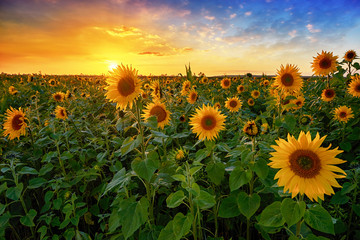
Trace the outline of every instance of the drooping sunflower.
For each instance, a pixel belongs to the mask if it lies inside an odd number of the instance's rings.
[[[27,125],[25,121],[26,119],[25,115],[20,106],[19,110],[10,107],[10,109],[7,109],[6,114],[6,119],[3,125],[4,133],[3,131],[3,136],[5,136],[9,135],[9,139],[11,140],[15,138],[19,139],[21,135],[25,135],[26,133],[26,129]]]
[[[293,108],[295,109],[299,109],[304,105],[305,99],[303,96],[298,96],[297,98],[292,101],[292,103],[296,105],[297,106]]]
[[[251,98],[249,98],[247,102],[249,106],[254,106],[255,104],[254,100]]]
[[[63,102],[66,96],[65,93],[61,92],[57,92],[52,95],[53,99],[57,102]]]
[[[198,98],[198,94],[195,89],[192,89],[189,93],[187,100],[189,102],[187,103],[194,104]]]
[[[225,103],[225,107],[229,109],[231,113],[232,112],[236,112],[241,108],[242,104],[242,102],[236,97],[232,97],[234,98],[228,98],[226,102]]]
[[[243,132],[250,136],[256,136],[259,132],[259,130],[254,120],[250,120],[252,121],[249,121],[245,124],[243,128]]]
[[[57,106],[55,110],[55,114],[56,118],[60,119],[65,120],[69,117],[68,116],[66,108],[59,106]]]
[[[242,85],[238,85],[237,87],[237,91],[240,95],[245,89],[243,85]]]
[[[189,80],[186,80],[183,84],[182,86],[181,95],[184,96],[188,95],[189,91],[190,91],[191,83]]]
[[[156,116],[157,118],[157,126],[163,129],[166,126],[164,125],[168,125],[170,120],[170,111],[167,110],[165,104],[160,102],[161,101],[156,101],[147,105],[145,109],[144,108],[144,112],[142,115],[143,118],[147,119],[151,117],[152,116]]]
[[[341,187],[336,180],[336,178],[344,178],[346,174],[342,169],[334,165],[346,162],[335,157],[343,151],[337,148],[330,150],[331,145],[326,148],[320,146],[327,136],[320,138],[319,132],[313,140],[309,131],[305,134],[302,130],[298,138],[298,139],[288,134],[287,141],[283,139],[276,140],[277,145],[270,146],[276,151],[270,153],[272,156],[268,165],[276,169],[280,169],[275,175],[274,179],[278,179],[278,186],[284,186],[284,192],[288,191],[292,194],[292,198],[296,196],[299,192],[302,196],[304,194],[312,201],[318,201],[318,198],[324,200],[324,194],[330,195],[334,193],[332,186],[337,187]],[[340,173],[344,175],[335,174],[337,173]]]
[[[230,88],[231,84],[231,79],[229,78],[223,78],[221,82],[221,86],[223,89],[227,89]]]
[[[354,116],[351,108],[346,106],[340,106],[334,110],[334,115],[337,120],[341,122],[347,123],[349,119],[353,118]]]
[[[251,96],[255,99],[259,97],[260,96],[260,92],[258,90],[254,90],[251,92]]]
[[[345,61],[350,62],[352,62],[357,56],[356,52],[353,50],[349,50],[345,53],[344,57]]]
[[[190,118],[190,124],[192,127],[192,132],[198,136],[200,140],[212,140],[218,137],[219,132],[225,128],[225,120],[226,116],[222,114],[217,108],[209,106],[205,106],[203,103],[203,107],[196,109],[196,113]]]
[[[334,89],[327,88],[329,89],[324,89],[322,92],[321,97],[323,101],[329,102],[333,100],[335,98],[336,94]]]
[[[360,97],[360,77],[358,74],[357,76],[354,76],[353,75],[352,80],[349,85],[348,90],[347,88],[348,93],[355,97]]]
[[[338,65],[336,61],[338,57],[337,56],[333,56],[333,53],[331,52],[322,51],[322,53],[315,57],[313,57],[314,59],[312,65],[312,71],[313,71],[315,75],[324,76],[328,75],[329,73],[334,72],[338,69],[337,68]]]
[[[119,65],[111,71],[109,71],[110,75],[106,80],[106,81],[109,86],[105,87],[107,91],[106,98],[113,102],[117,103],[116,107],[122,109],[120,110],[125,110],[128,105],[132,109],[133,102],[141,93],[141,87],[142,83],[140,79],[137,78],[138,71],[132,68],[132,66],[125,66],[122,64],[121,66]]]
[[[10,86],[8,90],[11,95],[16,95],[18,92],[15,88],[14,86]]]
[[[162,92],[159,80],[155,80],[153,81],[152,81],[150,86],[151,90],[152,90],[151,95],[155,100],[160,100],[162,96]]]
[[[301,72],[300,74],[298,67],[296,65],[288,64],[284,67],[283,65],[280,66],[280,70],[277,70],[277,74],[275,80],[275,85],[276,85],[278,89],[280,89],[285,92],[298,92],[302,88],[303,82],[302,78],[300,76]]]

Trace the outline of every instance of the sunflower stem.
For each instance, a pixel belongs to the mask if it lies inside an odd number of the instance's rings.
[[[353,213],[353,207],[351,207],[351,209],[349,217],[349,222],[347,230],[346,239],[347,240],[349,239],[351,230],[351,226]],[[352,203],[354,204],[356,203],[356,199],[358,191],[357,192],[357,187],[353,190],[353,194],[354,192]],[[354,178],[356,182],[355,181],[355,185],[358,186],[357,178],[357,174],[358,175],[356,171],[355,172],[355,176]]]
[[[141,137],[141,146],[142,158],[144,161],[145,157],[145,148],[144,137],[143,130],[141,122],[140,109],[141,99],[137,99],[136,102],[136,120],[137,120],[140,133]]]
[[[297,223],[296,226],[296,237],[299,237],[300,235],[302,220],[301,218]],[[302,202],[303,200],[304,195],[302,193],[300,196],[299,202]]]
[[[330,86],[330,78],[328,73],[327,78],[327,87],[329,90]]]

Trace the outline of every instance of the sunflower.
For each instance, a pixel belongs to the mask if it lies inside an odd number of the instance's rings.
[[[280,70],[277,70],[277,75],[275,79],[275,84],[277,88],[282,90],[285,92],[296,92],[301,90],[303,83],[302,77],[301,79],[300,74],[298,67],[296,65],[288,64],[287,64],[285,68],[282,64],[280,67]]]
[[[231,113],[232,112],[236,112],[241,108],[242,104],[242,102],[236,97],[232,97],[234,98],[228,98],[226,102],[225,103],[225,107],[229,109]]]
[[[237,91],[240,95],[244,90],[245,89],[243,85],[238,85],[237,87]]]
[[[105,87],[107,91],[106,98],[113,102],[117,103],[116,107],[121,109],[125,109],[129,105],[130,108],[132,108],[133,102],[141,93],[141,80],[137,76],[138,71],[134,69],[130,66],[131,67],[122,65],[119,65],[111,71],[109,71],[110,75],[106,80],[106,81],[109,86]]]
[[[57,106],[55,110],[55,114],[56,118],[60,119],[65,120],[69,117],[68,116],[67,112],[65,108],[60,106]]]
[[[263,86],[268,86],[270,84],[269,80],[264,80],[262,83]]]
[[[141,95],[141,96],[143,99],[147,99],[148,97],[147,93],[146,92],[142,92]]]
[[[221,107],[220,103],[218,102],[217,101],[214,105],[214,107],[220,109]]]
[[[301,125],[308,125],[312,123],[313,119],[314,118],[310,115],[305,114],[303,115],[299,118],[299,121]]]
[[[354,80],[351,81],[347,90],[348,90],[348,93],[355,97],[360,97],[360,79],[359,75],[355,76],[352,76],[352,79]]]
[[[333,165],[346,162],[335,157],[343,151],[336,149],[329,150],[330,146],[326,148],[320,146],[327,136],[320,138],[319,132],[313,140],[311,137],[310,132],[305,133],[301,131],[297,141],[295,137],[288,134],[287,141],[283,139],[276,140],[277,145],[270,146],[276,151],[269,154],[273,155],[271,156],[269,165],[273,168],[280,169],[276,174],[274,179],[278,179],[278,186],[284,186],[284,192],[289,191],[294,198],[299,192],[302,196],[304,194],[312,201],[318,201],[318,198],[324,200],[324,194],[330,195],[334,193],[332,186],[337,187],[341,187],[338,183],[335,178],[344,178],[346,174],[343,170],[336,166]],[[344,175],[339,175],[335,173],[341,173]]]
[[[150,89],[150,85],[147,83],[145,84],[144,85],[145,90],[146,89]]]
[[[72,93],[68,90],[67,90],[65,95],[66,99],[69,99],[73,97]]]
[[[65,93],[61,92],[57,92],[52,95],[53,99],[57,102],[63,102],[66,96],[65,97]]]
[[[352,109],[350,107],[344,106],[340,106],[334,110],[334,115],[337,120],[341,122],[347,123],[349,119],[354,117],[354,115],[352,113]]]
[[[229,78],[223,78],[221,82],[221,86],[223,89],[227,89],[230,88],[231,84],[231,79]]]
[[[268,132],[269,128],[269,127],[268,123],[263,123],[261,126],[261,134],[264,134]]]
[[[189,91],[190,91],[191,83],[191,82],[187,80],[183,83],[182,88],[181,95],[184,96],[188,95]]]
[[[19,139],[21,135],[25,135],[26,133],[26,129],[27,125],[25,121],[27,118],[26,119],[25,114],[22,110],[21,107],[17,110],[11,107],[9,108],[11,109],[7,109],[6,114],[6,119],[3,125],[4,133],[3,131],[3,136],[9,135],[9,139],[11,140],[15,138]]]
[[[187,100],[189,102],[187,103],[194,104],[198,98],[198,95],[195,89],[192,89],[189,93]]]
[[[255,99],[259,97],[260,96],[260,92],[258,90],[254,90],[251,92],[251,96]]]
[[[52,86],[52,87],[56,85],[56,80],[54,79],[50,79],[49,81],[49,85]]]
[[[298,97],[291,102],[297,106],[292,108],[296,109],[299,109],[304,105],[305,99],[303,96],[300,96]]]
[[[145,111],[144,109],[144,114],[142,114],[142,117],[146,119],[150,118],[152,116],[156,116],[157,118],[157,126],[163,129],[165,126],[165,125],[169,124],[170,118],[170,111],[167,110],[164,103],[161,103],[160,101],[156,101],[147,105]]]
[[[185,115],[181,115],[179,118],[180,122],[186,122],[186,120],[187,120]]]
[[[249,121],[244,125],[243,132],[250,136],[256,136],[259,132],[259,130],[254,120],[250,120],[252,121]]]
[[[205,106],[203,103],[203,107],[196,109],[196,113],[190,118],[190,124],[192,127],[192,132],[198,136],[200,140],[212,140],[216,138],[221,130],[225,129],[225,120],[226,116],[222,114],[217,108],[209,106]]]
[[[10,86],[8,90],[11,95],[16,95],[18,92],[15,88],[14,86]]]
[[[161,88],[159,80],[155,80],[151,82],[151,86],[150,86],[152,91],[151,94],[152,97],[156,100],[160,100],[162,96]]]
[[[333,100],[335,98],[336,94],[334,90],[332,89],[324,89],[322,92],[321,97],[323,101],[329,102]]]
[[[210,81],[208,79],[206,76],[202,77],[201,82],[201,83],[206,84]]]
[[[352,62],[357,56],[356,52],[353,50],[349,50],[345,53],[344,57],[345,61],[350,62]]]
[[[314,57],[313,56],[314,60],[312,64],[312,71],[313,71],[315,75],[325,76],[332,72],[336,71],[338,65],[336,61],[338,57],[337,56],[333,56],[333,53],[331,52],[322,51],[322,52],[320,55],[318,52],[318,56]]]
[[[254,100],[251,98],[249,98],[247,102],[249,106],[254,106],[255,104]]]

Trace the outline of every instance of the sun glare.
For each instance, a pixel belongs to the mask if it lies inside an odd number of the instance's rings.
[[[110,62],[112,63],[109,63],[108,69],[111,71],[118,66],[118,64],[114,62]]]

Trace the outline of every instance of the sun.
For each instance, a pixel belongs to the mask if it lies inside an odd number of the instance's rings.
[[[110,62],[108,66],[108,70],[111,71],[116,68],[117,68],[118,64],[115,62]]]

